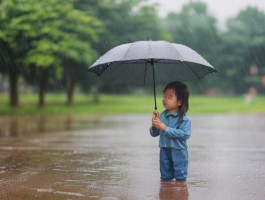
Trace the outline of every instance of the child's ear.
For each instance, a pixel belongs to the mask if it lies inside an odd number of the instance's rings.
[[[182,101],[178,101],[177,104],[179,106],[183,105],[182,104]]]

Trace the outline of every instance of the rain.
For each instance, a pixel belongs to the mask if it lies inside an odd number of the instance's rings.
[[[129,199],[164,200],[179,199],[183,200],[204,199],[247,199],[260,200],[265,198],[265,133],[265,58],[265,4],[261,1],[232,1],[230,8],[226,1],[166,1],[94,0],[88,1],[76,0],[72,1],[56,0],[39,1],[33,0],[2,0],[0,4],[0,199],[91,199],[108,200]],[[151,137],[149,130],[152,125],[154,106],[162,116],[163,110],[168,109],[163,102],[163,90],[166,84],[175,80],[184,82],[189,88],[189,109],[187,113],[191,120],[191,136],[187,141],[189,158],[188,176],[186,180],[160,180],[159,147],[159,137]],[[150,44],[146,48],[154,54],[144,60],[141,55],[148,55],[148,51],[141,53],[139,48],[135,51],[141,58],[137,58],[140,64],[133,59],[112,61],[116,56],[106,53],[121,44]],[[197,52],[203,59],[202,63],[195,59],[191,59],[180,50],[178,56],[164,58],[165,51],[161,46],[157,49],[152,49],[152,44],[181,44]],[[88,70],[104,56],[110,55],[105,63],[98,64],[103,75],[98,76]],[[194,74],[198,67],[205,70],[197,80],[187,78],[190,73],[179,69],[188,66]],[[153,81],[154,76],[157,81],[154,88]],[[114,64],[116,71],[110,72]],[[154,89],[156,94],[154,103]]]

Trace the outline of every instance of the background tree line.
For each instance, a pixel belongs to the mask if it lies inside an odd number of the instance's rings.
[[[87,92],[96,80],[88,78],[86,70],[96,58],[114,46],[124,43],[133,42],[139,40],[165,40],[186,45],[194,49],[202,55],[218,70],[218,74],[203,80],[203,90],[193,83],[190,87],[196,92],[204,92],[210,88],[218,89],[221,93],[240,94],[245,93],[251,87],[256,88],[259,93],[265,94],[265,13],[256,8],[249,7],[239,12],[235,17],[228,20],[225,30],[220,30],[214,17],[209,14],[206,4],[199,2],[190,2],[183,6],[180,12],[169,13],[166,18],[159,18],[154,5],[144,6],[137,0],[86,0],[48,0],[44,1],[30,0],[0,0],[0,72],[4,78],[9,79],[10,91],[10,105],[14,107],[19,106],[19,94],[18,90],[19,78],[23,78],[24,82],[37,88],[39,99],[38,105],[41,107],[45,105],[45,92],[50,90],[65,91],[67,95],[67,104],[71,105],[73,101],[74,88],[78,84],[82,90]]]

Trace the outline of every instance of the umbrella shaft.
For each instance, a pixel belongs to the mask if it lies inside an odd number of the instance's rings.
[[[156,91],[155,78],[155,74],[154,63],[152,59],[151,62],[153,73],[153,83],[154,95],[154,99],[155,105],[154,109],[157,110],[156,95]]]

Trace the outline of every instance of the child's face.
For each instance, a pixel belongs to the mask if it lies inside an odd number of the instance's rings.
[[[181,106],[181,102],[179,101],[178,100],[174,89],[169,89],[167,90],[166,90],[163,97],[163,101],[162,102],[165,108],[170,112],[174,112],[178,110],[178,106]]]

